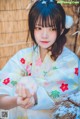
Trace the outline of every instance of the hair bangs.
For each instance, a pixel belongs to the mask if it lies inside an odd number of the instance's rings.
[[[55,19],[51,16],[39,15],[37,19],[36,18],[35,26],[36,24],[43,27],[51,27],[55,26],[56,28],[56,23]]]

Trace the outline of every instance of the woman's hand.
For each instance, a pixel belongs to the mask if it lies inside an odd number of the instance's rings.
[[[22,107],[26,109],[31,107],[34,106],[35,102],[35,101],[34,97],[26,87],[22,84],[17,84],[16,88],[17,100],[17,105]]]

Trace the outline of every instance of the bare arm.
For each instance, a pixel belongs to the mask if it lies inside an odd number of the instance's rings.
[[[7,109],[5,110],[13,108],[17,106],[17,97],[15,96],[13,97],[6,95],[2,96],[0,96],[0,109]]]
[[[35,104],[36,100],[36,95],[34,94],[35,95],[31,95],[28,89],[27,89],[23,86],[19,84],[19,85],[16,86],[18,87],[16,91],[18,95],[14,96],[4,95],[0,95],[0,109],[5,109],[5,110],[14,108],[15,107],[19,106],[23,108],[27,108],[31,107]]]

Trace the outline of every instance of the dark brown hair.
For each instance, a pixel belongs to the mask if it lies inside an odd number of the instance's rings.
[[[50,56],[54,58],[55,61],[57,57],[62,53],[63,47],[66,42],[66,39],[65,34],[67,33],[65,27],[65,12],[62,6],[53,0],[53,2],[52,2],[49,0],[45,0],[46,3],[43,3],[43,0],[38,0],[38,1],[34,3],[30,10],[28,20],[29,24],[29,28],[31,35],[32,39],[36,44],[37,45],[34,35],[34,31],[37,20],[39,20],[40,25],[47,27],[50,26],[54,26],[54,25],[56,26],[57,36],[55,43],[51,46],[51,49],[52,55]],[[63,33],[61,33],[62,31],[63,29]]]

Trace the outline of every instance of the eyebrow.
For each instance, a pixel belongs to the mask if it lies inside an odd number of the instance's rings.
[[[41,26],[43,25],[37,24],[34,25],[37,26]]]

